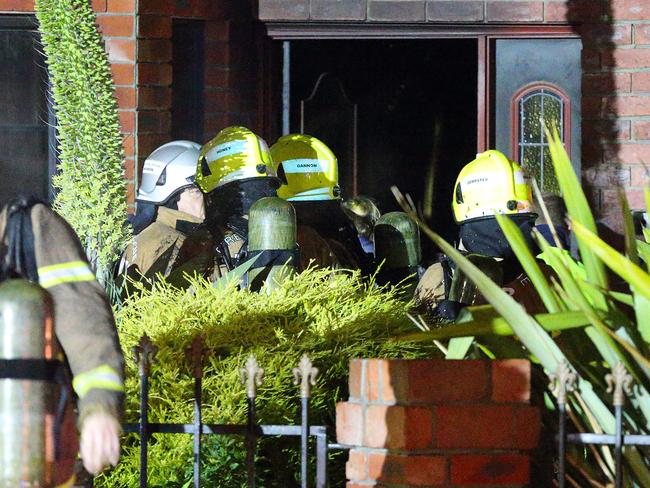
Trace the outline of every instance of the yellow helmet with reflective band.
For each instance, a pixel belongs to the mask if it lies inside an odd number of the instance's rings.
[[[279,197],[291,201],[301,201],[332,200],[340,198],[340,190],[338,184],[338,165],[336,157],[328,147],[321,141],[313,136],[297,134],[282,136],[271,148],[271,155],[274,162],[277,176],[283,181],[277,193]]]
[[[218,187],[230,182],[240,180],[257,177],[274,176],[274,171],[269,149],[265,141],[248,129],[243,127],[232,126],[224,129],[214,138],[202,147],[199,157],[196,175],[196,183],[204,193],[209,193]]]
[[[492,216],[496,213],[505,214],[531,213],[531,188],[525,181],[521,167],[497,150],[489,150],[477,155],[476,159],[467,164],[461,171],[457,178],[454,190],[452,206],[456,222],[461,223],[475,219]]]

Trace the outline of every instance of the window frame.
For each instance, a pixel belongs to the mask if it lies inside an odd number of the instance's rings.
[[[58,172],[59,155],[58,151],[57,120],[54,108],[51,83],[49,77],[49,73],[46,66],[46,56],[43,51],[40,39],[40,33],[38,30],[38,22],[34,13],[22,13],[18,14],[9,12],[0,12],[0,30],[34,32],[38,40],[34,47],[37,52],[37,56],[42,56],[43,75],[42,86],[45,99],[46,111],[42,114],[47,126],[47,141],[48,145],[47,154],[47,181],[48,179],[47,201],[51,204],[54,200],[58,192],[52,183],[52,179]]]

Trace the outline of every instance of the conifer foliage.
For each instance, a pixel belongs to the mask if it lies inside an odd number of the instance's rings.
[[[127,207],[123,163],[124,158],[117,107],[109,62],[99,33],[95,25],[96,17],[88,0],[36,0],[35,8],[51,86],[51,94],[57,121],[58,157],[58,172],[52,179],[57,193],[53,206],[73,227],[85,245],[87,254],[97,271],[98,278],[105,283],[108,267],[118,256],[130,233],[125,221]]]
[[[149,422],[190,423],[193,417],[193,381],[186,352],[195,336],[202,335],[208,352],[203,381],[203,421],[207,423],[246,423],[246,388],[240,383],[240,371],[249,355],[254,354],[265,371],[265,380],[258,390],[258,421],[265,424],[300,424],[299,388],[293,384],[292,369],[297,366],[303,353],[307,353],[320,371],[310,404],[310,421],[314,425],[329,425],[333,434],[335,403],[348,397],[347,387],[349,360],[355,358],[429,358],[438,354],[433,344],[391,341],[413,328],[409,314],[411,304],[401,299],[401,289],[379,286],[361,280],[359,273],[339,273],[326,269],[309,269],[287,280],[267,295],[236,289],[236,282],[220,289],[202,280],[193,281],[191,291],[180,290],[161,281],[151,290],[144,290],[130,299],[116,315],[121,344],[126,358],[126,422],[137,422],[139,417],[139,377],[132,350],[145,332],[159,348],[150,378]],[[192,485],[192,435],[154,435],[149,447],[149,486],[176,488]],[[245,449],[241,437],[204,436],[202,452],[202,486],[233,488],[246,487]],[[260,440],[257,461],[259,485],[268,488],[288,488],[298,486],[299,454],[296,438],[269,438]],[[140,443],[135,435],[124,436],[121,462],[118,466],[95,480],[95,487],[132,487],[138,484]],[[343,459],[341,455],[329,465],[330,486],[344,486]]]

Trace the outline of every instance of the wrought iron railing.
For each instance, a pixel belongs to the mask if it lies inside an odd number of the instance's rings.
[[[201,435],[241,436],[245,439],[246,455],[247,486],[253,488],[256,484],[255,456],[258,439],[265,436],[286,437],[300,437],[301,460],[300,473],[301,488],[307,488],[312,485],[309,470],[309,437],[315,438],[316,471],[315,488],[325,488],[327,484],[327,472],[328,450],[340,448],[337,444],[328,444],[328,436],[327,427],[320,425],[309,425],[309,410],[311,393],[318,371],[312,364],[309,358],[305,353],[297,367],[293,369],[294,384],[299,385],[301,401],[301,425],[261,425],[257,423],[256,412],[257,388],[263,384],[264,371],[252,354],[248,359],[245,365],[240,371],[241,379],[247,390],[247,424],[204,424],[202,418],[202,381],[204,373],[203,366],[207,352],[203,338],[197,335],[187,351],[192,363],[192,373],[194,380],[194,405],[193,424],[163,423],[151,423],[148,418],[149,400],[149,380],[157,349],[146,333],[134,349],[140,380],[140,418],[137,424],[124,424],[124,432],[137,433],[140,439],[140,471],[139,486],[143,488],[147,486],[148,462],[148,445],[152,434],[184,434],[193,435],[193,487],[200,488],[201,462]]]
[[[607,392],[613,394],[613,403],[615,418],[615,430],[613,434],[593,433],[567,433],[567,404],[569,394],[575,390],[577,381],[577,375],[566,362],[561,362],[555,372],[549,376],[551,382],[549,386],[557,399],[559,422],[559,426],[557,438],[558,446],[558,459],[557,474],[558,488],[565,488],[567,479],[566,458],[567,444],[591,446],[605,445],[614,446],[614,488],[621,488],[623,484],[623,446],[650,446],[650,435],[625,435],[623,423],[625,396],[631,394],[632,377],[626,370],[622,363],[617,363],[605,378],[608,388]]]

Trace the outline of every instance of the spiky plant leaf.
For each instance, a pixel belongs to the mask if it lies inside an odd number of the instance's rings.
[[[514,332],[506,320],[498,315],[494,309],[490,307],[494,313],[482,313],[478,316],[470,315],[471,320],[464,322],[438,328],[424,332],[413,333],[405,335],[400,339],[411,341],[429,341],[456,338],[462,338],[470,336],[513,336]],[[582,328],[591,324],[582,311],[567,311],[550,314],[537,314],[532,317],[548,332],[555,332],[572,329]]]
[[[521,231],[513,221],[509,218],[499,214],[495,215],[497,221],[508,241],[524,271],[533,284],[548,311],[552,313],[559,312],[564,309],[556,293],[550,285],[532,253]]]
[[[579,222],[592,232],[597,233],[596,224],[580,182],[573,168],[557,130],[551,134],[547,129],[546,134],[555,171],[569,215],[575,221]],[[603,264],[598,257],[592,251],[587,243],[578,238],[578,244],[589,281],[603,288],[607,288],[607,278]]]
[[[86,0],[36,0],[35,7],[52,90],[53,106],[57,121],[56,125],[59,157],[58,172],[52,179],[57,192],[53,207],[71,224],[84,244],[89,258],[97,270],[98,278],[105,283],[109,280],[109,268],[118,257],[130,236],[130,228],[126,225],[127,205],[123,162],[124,158],[118,113],[109,61],[103,46],[103,41],[95,26],[96,18],[90,2]]]
[[[624,228],[625,247],[626,255],[632,263],[639,265],[639,259],[634,228],[634,223],[632,213],[630,209],[628,201],[622,188],[618,188],[618,192],[619,202],[621,206]]]
[[[573,229],[577,236],[591,247],[593,253],[599,257],[610,269],[623,278],[634,288],[635,292],[643,295],[646,299],[650,299],[650,275],[638,266],[619,253],[578,221],[572,221]]]

